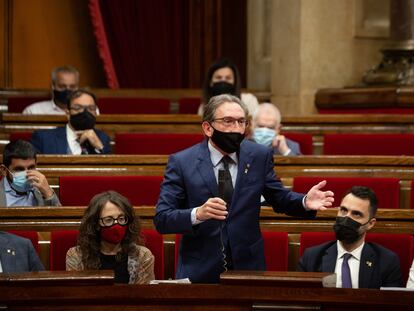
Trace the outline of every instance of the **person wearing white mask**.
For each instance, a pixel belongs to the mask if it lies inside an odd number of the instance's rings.
[[[272,147],[275,155],[292,156],[301,155],[300,147],[298,143],[291,140],[280,134],[281,124],[281,115],[279,109],[274,105],[270,103],[262,103],[255,111],[253,115],[252,134],[252,140],[260,144],[267,146]]]
[[[3,154],[3,162],[0,167],[1,173],[3,177],[0,183],[0,206],[10,207],[11,206],[61,206],[60,202],[55,192],[51,189],[45,176],[36,169],[36,152],[34,148],[29,142],[22,140],[16,140],[6,145]]]

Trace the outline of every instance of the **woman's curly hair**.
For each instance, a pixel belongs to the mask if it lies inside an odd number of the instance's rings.
[[[117,192],[113,191],[108,191],[96,195],[93,197],[84,213],[79,230],[78,245],[82,258],[84,269],[98,269],[101,267],[100,254],[101,246],[100,227],[99,223],[101,212],[108,201],[120,208],[128,219],[126,234],[121,243],[122,255],[126,255],[135,250],[135,244],[141,244],[139,219],[135,214],[133,207],[129,200]]]

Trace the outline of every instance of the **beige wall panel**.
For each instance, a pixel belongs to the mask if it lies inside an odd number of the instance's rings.
[[[87,9],[87,1],[81,0],[33,0],[29,1],[23,0],[13,0],[13,24],[12,29],[13,33],[12,54],[12,83],[14,88],[48,88],[50,81],[50,72],[53,67],[66,64],[72,65],[80,69],[82,86],[105,86],[104,78],[97,52]]]

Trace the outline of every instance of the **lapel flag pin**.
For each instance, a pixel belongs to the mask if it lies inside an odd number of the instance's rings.
[[[7,249],[7,253],[13,255],[11,256],[15,256],[15,250],[9,249]]]
[[[246,164],[246,167],[244,173],[247,174],[250,167],[250,164]]]
[[[370,261],[366,261],[366,264],[370,267],[372,267],[372,262]]]

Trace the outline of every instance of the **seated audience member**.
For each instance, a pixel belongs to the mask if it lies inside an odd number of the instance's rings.
[[[272,147],[275,155],[292,156],[301,155],[300,147],[299,144],[291,140],[280,134],[281,124],[281,115],[279,109],[274,105],[270,103],[263,103],[257,108],[253,115],[253,126],[252,139],[258,143],[267,146]]]
[[[237,67],[230,59],[222,58],[213,63],[209,68],[203,84],[203,95],[202,102],[198,110],[198,115],[203,115],[204,108],[204,104],[208,103],[211,97],[223,94],[229,94],[234,95],[241,99],[248,109],[251,116],[259,104],[257,99],[252,93],[241,93],[241,79]]]
[[[40,260],[30,240],[16,235],[1,231],[0,232],[0,272],[7,273],[29,272],[36,271],[43,271],[44,269],[43,265]]]
[[[409,288],[414,289],[414,259],[413,262],[409,272],[409,277],[407,281],[406,287]]]
[[[79,73],[77,69],[73,67],[69,66],[63,66],[54,68],[51,73],[51,85],[52,99],[50,100],[33,103],[25,108],[22,113],[25,114],[53,114],[62,115],[66,114],[66,111],[68,103],[68,99],[70,95],[73,91],[77,90],[79,86]]]
[[[67,252],[66,261],[66,270],[71,271],[109,269],[115,271],[115,283],[143,284],[148,283],[154,279],[154,257],[149,249],[135,243],[139,241],[140,229],[139,219],[135,215],[134,210],[131,204],[125,197],[114,191],[107,191],[99,194],[93,197],[82,218],[78,240],[78,245],[72,248]]]
[[[367,231],[371,230],[374,226],[376,221],[375,217],[377,208],[377,199],[375,194],[370,188],[361,186],[353,186],[344,197],[339,208],[336,222],[333,227],[337,240],[328,242],[323,244],[306,249],[302,257],[299,262],[298,270],[312,272],[335,272],[337,276],[336,287],[349,288],[366,288],[397,287],[401,286],[401,275],[399,259],[395,253],[375,243],[365,242],[365,236]]]
[[[97,111],[96,97],[90,92],[83,90],[77,90],[70,95],[68,109],[66,109],[69,123],[64,127],[59,127],[54,129],[44,130],[38,130],[33,133],[31,142],[39,153],[44,154],[72,154],[76,155],[85,154],[106,154],[110,152],[110,139],[105,133],[94,128],[95,126]]]
[[[55,193],[50,187],[46,178],[42,173],[36,170],[36,163],[37,159],[35,150],[29,142],[21,140],[16,140],[6,145],[3,154],[3,162],[1,166],[1,170],[3,178],[0,182],[0,206],[60,206],[59,200]]]

